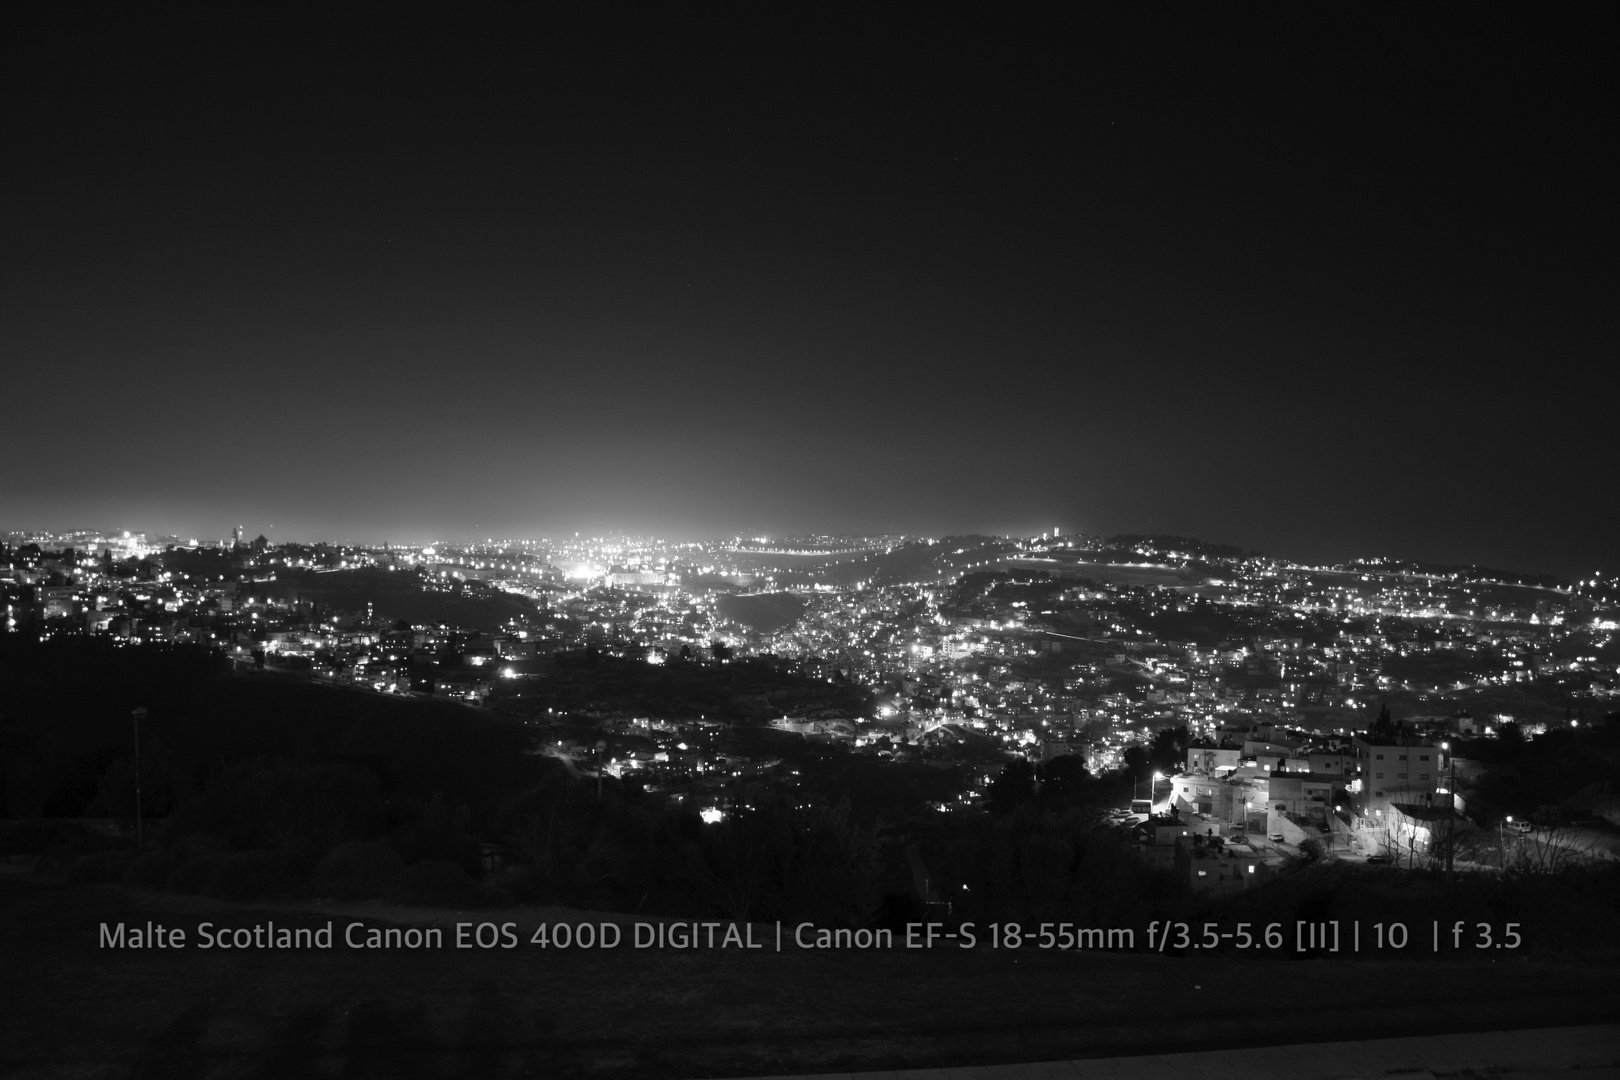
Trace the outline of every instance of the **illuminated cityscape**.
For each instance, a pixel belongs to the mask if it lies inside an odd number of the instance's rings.
[[[0,1075],[41,1080],[530,1077],[582,1080],[1271,1076],[1521,1079],[1620,1069],[1620,474],[1606,374],[1615,364],[1612,31],[1603,5],[1335,7],[1208,4],[1034,6],[547,5],[350,9],[11,6],[5,13],[0,282],[0,968]]]
[[[1620,697],[1620,579],[1598,575],[1572,584],[1468,567],[1434,567],[1378,559],[1311,567],[1181,538],[1157,537],[804,537],[673,544],[630,536],[400,546],[272,545],[237,530],[221,541],[97,532],[9,535],[1,574],[7,629],[37,636],[98,635],[132,648],[169,641],[216,647],[237,667],[394,694],[451,698],[527,724],[547,753],[569,760],[606,740],[605,773],[710,812],[736,778],[792,775],[780,752],[740,753],[733,729],[761,725],[902,767],[922,763],[951,771],[961,786],[930,805],[940,812],[977,807],[1005,761],[1077,757],[1092,776],[1142,769],[1130,757],[1179,732],[1187,767],[1154,788],[1156,809],[1175,807],[1235,840],[1279,836],[1272,857],[1310,838],[1350,853],[1376,854],[1400,809],[1445,794],[1446,739],[1492,739],[1504,725],[1529,738],[1601,723]],[[703,706],[679,701],[636,708],[613,681],[581,689],[568,678],[571,667],[597,655],[645,668],[759,668],[830,688],[727,693]],[[1400,728],[1369,736],[1381,711]]]

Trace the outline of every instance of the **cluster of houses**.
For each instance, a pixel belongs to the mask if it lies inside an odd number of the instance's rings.
[[[1170,777],[1162,813],[1137,827],[1148,848],[1180,853],[1155,856],[1186,869],[1196,891],[1218,892],[1247,887],[1266,879],[1265,860],[1258,852],[1291,853],[1312,842],[1324,854],[1376,855],[1396,850],[1431,850],[1445,822],[1464,811],[1463,800],[1450,789],[1448,747],[1443,726],[1454,721],[1440,720],[1433,731],[1421,724],[1405,726],[1397,733],[1339,735],[1304,732],[1273,723],[1218,730],[1213,739],[1189,746],[1185,770]]]

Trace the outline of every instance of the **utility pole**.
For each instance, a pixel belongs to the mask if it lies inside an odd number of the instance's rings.
[[[1447,793],[1448,799],[1448,819],[1446,865],[1446,881],[1448,890],[1452,887],[1454,876],[1455,796],[1455,782],[1454,755],[1450,752],[1449,742],[1442,742],[1441,747],[1447,755],[1449,772]]]
[[[132,712],[134,736],[134,772],[135,794],[135,812],[137,831],[137,849],[143,848],[143,821],[140,767],[139,723],[149,713],[145,707],[137,707]]]
[[[607,748],[607,744],[605,740],[598,740],[596,744],[597,770],[597,795],[599,803],[602,797],[602,776],[604,755]]]

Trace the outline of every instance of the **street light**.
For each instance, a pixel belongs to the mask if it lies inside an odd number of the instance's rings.
[[[599,803],[602,797],[602,784],[603,756],[607,748],[607,744],[605,740],[598,740],[596,744],[597,770],[597,794]]]
[[[149,714],[145,707],[137,707],[132,711],[134,742],[134,765],[135,811],[137,830],[137,848],[143,847],[143,821],[140,773],[139,722]]]
[[[1452,886],[1454,875],[1455,799],[1455,786],[1454,755],[1450,753],[1449,741],[1441,743],[1442,750],[1446,752],[1449,772],[1447,793],[1448,818],[1446,864],[1446,879],[1448,889]]]

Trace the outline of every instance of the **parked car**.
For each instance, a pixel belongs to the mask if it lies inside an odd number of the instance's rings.
[[[1270,841],[1280,843],[1285,841],[1284,835],[1280,833],[1273,834],[1270,834],[1268,838]]]
[[[1392,862],[1391,856],[1379,854],[1368,855],[1365,861],[1368,864],[1373,865],[1388,864]]]
[[[1534,826],[1531,822],[1525,821],[1514,821],[1508,826],[1514,830],[1523,833],[1529,833],[1534,830]]]

